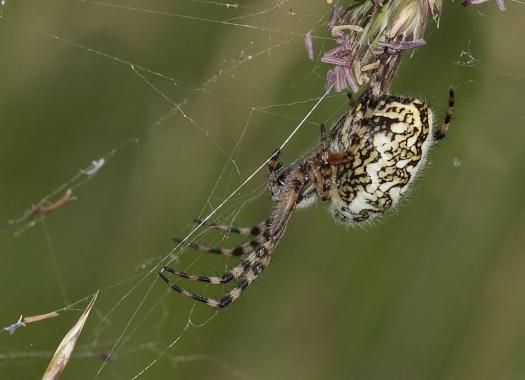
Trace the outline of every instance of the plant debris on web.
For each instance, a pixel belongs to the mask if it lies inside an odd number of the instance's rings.
[[[48,319],[58,317],[60,314],[56,311],[48,313],[34,316],[23,317],[21,314],[18,321],[2,329],[10,335],[12,335],[15,333],[18,328],[27,326],[27,324],[33,323]]]
[[[58,379],[65,368],[70,359],[77,341],[98,295],[98,291],[93,296],[90,302],[77,322],[68,332],[60,343],[41,380],[51,380]]]

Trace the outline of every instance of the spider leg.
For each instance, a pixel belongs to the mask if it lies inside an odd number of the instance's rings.
[[[264,234],[268,229],[269,222],[268,220],[264,222],[258,224],[252,227],[238,227],[231,225],[211,223],[212,222],[204,222],[199,219],[195,219],[194,223],[199,225],[201,224],[208,227],[229,233],[233,233],[242,235],[247,236],[253,236],[257,237]]]
[[[353,146],[352,148],[344,152],[330,152],[329,151],[327,160],[331,165],[336,166],[343,165],[351,162],[354,158],[355,153],[357,149],[357,146]]]
[[[357,104],[358,104],[355,98],[354,97],[353,93],[350,91],[346,93],[348,94],[347,95],[350,108],[356,108]]]
[[[272,156],[269,162],[268,161],[269,171],[271,172],[279,170],[282,166],[279,160],[279,157],[281,152],[280,148],[276,148],[272,154]]]
[[[294,173],[292,180],[288,182],[285,191],[282,195],[273,215],[270,235],[269,239],[254,252],[259,257],[245,274],[239,284],[228,292],[218,300],[210,300],[214,303],[218,303],[216,307],[224,308],[239,299],[243,291],[265,270],[269,263],[275,248],[283,235],[292,213],[295,208],[300,194],[303,189],[306,182],[305,172],[303,168],[299,167]],[[215,306],[208,302],[204,302],[211,306]]]
[[[360,143],[360,139],[359,135],[355,135],[357,136],[353,136],[350,147],[346,150],[341,152],[335,151],[329,151],[325,152],[325,156],[324,160],[332,166],[336,166],[343,165],[350,163],[354,160],[355,155],[359,148]],[[362,122],[366,121],[363,118]]]
[[[195,220],[195,224],[202,224],[225,232],[234,233],[247,236],[253,236],[256,238],[234,248],[224,248],[214,247],[194,242],[190,243],[186,242],[182,239],[178,238],[173,238],[174,241],[187,247],[189,247],[199,251],[213,253],[229,257],[234,256],[241,256],[252,252],[259,246],[267,240],[268,230],[270,222],[268,220],[252,227],[242,227],[242,228],[229,225],[216,224],[207,222],[203,223],[199,219]]]
[[[180,271],[166,265],[159,274],[162,279],[169,285],[176,290],[176,285],[171,282],[163,272],[165,271],[173,274],[179,277],[194,281],[205,282],[215,285],[224,284],[238,278],[250,267],[256,262],[258,261],[260,253],[256,252],[253,252],[235,267],[219,276],[195,275]]]
[[[433,133],[434,143],[438,143],[439,142],[446,137],[448,130],[454,111],[454,91],[452,87],[449,90],[448,108],[447,109],[444,120],[440,128]]]
[[[322,201],[326,201],[331,199],[332,175],[332,167],[349,163],[354,159],[355,153],[359,145],[359,139],[355,140],[347,151],[341,153],[330,150],[330,139],[326,133],[326,127],[321,123],[321,143],[318,153],[310,160],[305,163],[305,169],[309,178],[311,178],[313,182],[315,191]]]
[[[310,160],[305,163],[304,167],[308,176],[312,181],[314,185],[312,189],[305,189],[300,197],[304,197],[304,192],[308,191],[312,193],[312,195],[317,194],[323,201],[330,200],[331,177],[332,175],[331,165],[327,158],[329,158],[330,140],[326,132],[326,128],[324,124],[321,124],[320,129],[320,145],[318,153]]]
[[[245,254],[253,252],[255,248],[256,248],[266,241],[266,237],[262,234],[255,239],[238,246],[234,248],[223,248],[213,247],[194,242],[190,243],[186,242],[182,239],[174,238],[174,241],[187,247],[190,247],[194,249],[199,251],[213,253],[229,257],[234,256],[241,256]]]
[[[321,152],[324,152],[328,151],[330,142],[329,138],[326,131],[326,127],[324,123],[321,123],[320,128],[320,135],[321,143],[320,148]]]
[[[247,236],[253,236],[256,238],[252,240],[234,248],[225,248],[213,247],[195,242],[189,243],[179,238],[173,238],[174,241],[187,247],[190,247],[196,250],[206,252],[213,253],[229,257],[234,256],[241,256],[252,252],[256,248],[267,240],[266,237],[268,233],[268,227],[270,222],[268,220],[252,227],[234,227],[236,226],[218,224],[203,222],[197,219],[194,223],[198,224],[202,224],[215,229],[230,233],[235,233]]]
[[[221,278],[233,271],[227,272],[222,277],[208,277],[209,281],[205,280],[206,276],[197,276],[189,275],[185,273],[176,271],[169,267],[164,267],[165,270],[178,275],[183,274],[189,279],[199,281],[208,282],[212,284],[223,284],[240,277],[245,271],[246,273],[242,278],[239,284],[226,293],[220,298],[209,298],[192,292],[181,287],[169,280],[165,274],[161,271],[159,275],[172,289],[185,296],[206,304],[212,307],[224,308],[239,298],[243,290],[247,288],[267,266],[269,262],[268,249],[261,246],[250,258],[251,265],[239,265],[233,270],[242,266],[237,277]],[[244,261],[248,262],[248,258]]]
[[[159,274],[162,279],[174,290],[183,295],[213,307],[223,308],[231,304],[239,298],[241,294],[257,277],[268,265],[270,261],[272,253],[282,237],[294,209],[307,181],[305,170],[302,165],[294,170],[291,177],[287,180],[283,189],[279,195],[279,199],[272,216],[269,228],[269,234],[267,240],[238,265],[231,270],[220,276],[215,277],[205,276],[197,276],[178,271],[169,267],[165,267]],[[191,280],[198,281],[207,282],[211,284],[221,284],[229,282],[242,276],[242,278],[238,285],[226,293],[219,299],[208,298],[191,292],[181,287],[169,280],[164,271],[172,273]]]
[[[280,155],[280,150],[278,147],[274,152],[271,159],[268,163],[268,189],[272,198],[272,200],[277,201],[286,183],[286,179],[291,172],[291,168],[283,169],[282,163],[278,160]]]
[[[248,270],[243,278],[237,286],[232,289],[227,293],[218,301],[221,308],[223,308],[229,305],[239,299],[242,293],[250,284],[254,282],[259,275],[265,270],[269,263],[271,258],[271,252],[265,255]]]

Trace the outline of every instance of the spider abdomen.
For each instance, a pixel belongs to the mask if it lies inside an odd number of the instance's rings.
[[[331,210],[335,218],[349,224],[368,221],[386,212],[397,204],[423,166],[431,143],[432,113],[425,103],[416,99],[386,95],[379,98],[373,105],[369,102],[359,106],[338,123],[333,132],[331,149],[339,152],[351,150],[353,154],[347,163],[332,167]]]

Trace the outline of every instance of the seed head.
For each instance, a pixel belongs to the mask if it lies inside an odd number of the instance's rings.
[[[442,0],[354,0],[345,8],[333,4],[328,24],[337,46],[323,55],[320,61],[335,66],[327,71],[326,89],[335,83],[335,91],[340,92],[350,88],[352,92],[357,93],[363,84],[374,83],[376,91],[383,92],[387,90],[393,78],[404,52],[416,49],[425,44],[424,36],[430,17],[438,24],[442,8]]]

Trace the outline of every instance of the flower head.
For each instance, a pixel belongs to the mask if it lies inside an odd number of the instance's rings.
[[[462,4],[465,6],[479,5],[489,1],[490,0],[464,0]],[[506,6],[505,5],[504,0],[496,0],[496,3],[498,7],[501,11],[505,11],[506,10]]]
[[[324,54],[320,61],[335,66],[328,70],[326,82],[327,88],[334,84],[337,92],[343,91],[349,88],[355,93],[359,91],[360,87],[364,84],[374,81],[378,83],[379,91],[385,91],[389,86],[400,62],[401,55],[406,51],[418,48],[425,44],[424,35],[429,19],[439,22],[442,6],[442,0],[355,0],[346,9],[334,4],[328,25],[337,46]],[[377,73],[382,66],[382,73]]]

